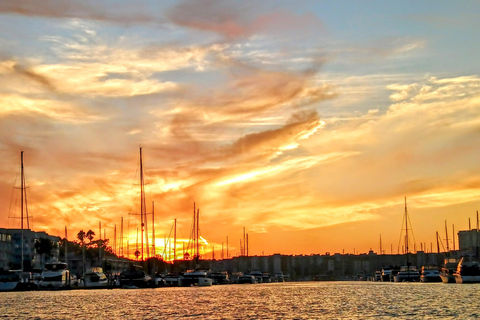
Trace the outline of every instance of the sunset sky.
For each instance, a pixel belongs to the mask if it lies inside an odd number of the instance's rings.
[[[176,218],[178,238],[188,239],[193,217],[193,202],[200,210],[200,232],[218,256],[228,235],[230,255],[238,254],[244,226],[249,236],[250,255],[281,253],[288,254],[378,252],[380,234],[385,251],[397,253],[406,197],[417,250],[425,243],[429,251],[437,230],[445,240],[445,219],[451,236],[455,231],[468,229],[468,218],[476,228],[476,212],[480,205],[480,1],[186,1],[0,0],[0,227],[11,228],[21,225],[16,209],[20,170],[20,152],[24,150],[29,213],[33,230],[63,236],[67,225],[69,240],[74,240],[79,229],[98,231],[99,221],[111,240],[115,224],[119,237],[121,217],[133,240],[136,234],[138,205],[139,147],[143,150],[148,212],[154,202],[157,246],[162,246]]]

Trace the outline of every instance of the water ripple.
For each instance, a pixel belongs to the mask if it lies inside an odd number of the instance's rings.
[[[249,285],[233,285],[208,287],[140,289],[126,290],[92,290],[24,292],[0,293],[0,318],[17,319],[116,319],[120,318],[137,319],[160,319],[183,318],[218,319],[367,319],[419,318],[426,319],[453,319],[457,318],[472,319],[480,317],[480,307],[477,302],[480,297],[480,285],[433,284],[407,283],[339,282],[303,282],[299,283],[280,283]]]

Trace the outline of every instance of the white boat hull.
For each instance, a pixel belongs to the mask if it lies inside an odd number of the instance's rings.
[[[204,286],[212,286],[213,282],[213,279],[209,278],[199,278],[199,280],[198,285],[203,287]]]
[[[48,271],[42,272],[42,276],[43,280],[39,281],[39,286],[40,288],[51,289],[57,289],[68,288],[70,285],[70,274],[68,270],[61,270],[57,271]]]
[[[480,283],[480,275],[471,276],[455,275],[455,282],[459,284],[470,283]]]

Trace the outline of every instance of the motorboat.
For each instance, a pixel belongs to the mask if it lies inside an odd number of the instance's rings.
[[[163,277],[165,281],[165,286],[170,286],[168,287],[175,286],[179,286],[179,279],[180,275],[181,274],[177,273],[170,272],[163,276]]]
[[[189,270],[185,272],[179,277],[178,282],[179,286],[212,286],[213,282],[213,279],[208,275],[208,271],[206,270]]]
[[[83,278],[83,282],[81,285],[86,288],[96,288],[107,287],[110,285],[107,277],[103,271],[104,270],[100,267],[96,267],[94,268],[90,268],[85,274]]]
[[[45,264],[45,267],[41,274],[41,279],[39,282],[39,287],[45,289],[65,289],[70,288],[71,284],[71,280],[70,273],[65,262],[53,261]]]
[[[210,276],[213,280],[213,284],[215,285],[222,284],[230,284],[231,282],[227,271],[217,271],[219,272],[214,272],[210,274]]]
[[[456,283],[456,280],[454,274],[456,272],[459,261],[459,259],[453,258],[446,258],[443,265],[441,269],[440,276],[442,280],[443,283]]]
[[[477,261],[465,261],[464,258],[461,258],[458,264],[457,269],[454,275],[456,282],[461,284],[464,283],[480,283],[480,263]]]
[[[415,266],[403,266],[401,267],[399,272],[394,276],[394,282],[415,282],[420,280],[420,274],[418,270]]]
[[[157,287],[162,287],[166,285],[166,282],[164,276],[160,273],[156,272],[154,275],[154,285]]]
[[[389,268],[387,267],[382,269],[381,274],[380,281],[385,282],[391,282],[393,279],[393,275],[392,270],[393,272],[392,268]]]
[[[440,272],[437,266],[422,266],[420,274],[420,281],[423,282],[441,282],[442,280],[440,276]]]
[[[155,286],[154,282],[150,276],[146,274],[143,270],[130,270],[124,271],[120,274],[120,286],[123,288],[133,289],[136,288],[142,288],[153,287]]]
[[[250,274],[244,274],[238,278],[238,283],[241,284],[256,284],[257,282],[257,280],[255,276]]]
[[[262,273],[262,283],[271,283],[271,278],[269,273]]]
[[[283,282],[285,281],[284,276],[282,272],[279,272],[275,273],[275,281],[278,282]]]
[[[262,283],[263,281],[263,276],[262,272],[258,270],[253,270],[255,271],[251,271],[249,274],[255,277],[257,283]]]
[[[0,292],[7,291],[25,291],[36,290],[38,287],[31,277],[31,273],[27,272],[22,272],[18,270],[9,270],[11,271],[0,269]]]

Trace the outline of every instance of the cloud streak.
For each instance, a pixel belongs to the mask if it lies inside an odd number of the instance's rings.
[[[359,247],[368,249],[373,241],[354,226],[372,225],[369,233],[397,233],[395,216],[403,214],[402,199],[407,195],[420,221],[432,221],[432,211],[446,217],[446,207],[471,208],[479,194],[479,95],[480,77],[475,76],[403,71],[429,51],[432,41],[421,36],[394,32],[362,38],[339,37],[327,13],[308,3],[292,8],[274,2],[200,1],[176,1],[169,7],[149,1],[139,3],[76,1],[63,2],[50,0],[39,2],[26,1],[0,2],[0,15],[17,22],[9,26],[16,36],[0,30],[0,51],[4,53],[0,62],[0,192],[0,217],[6,221],[10,215],[8,205],[20,151],[25,150],[31,212],[34,216],[35,227],[60,234],[66,224],[72,230],[95,229],[99,221],[110,231],[124,217],[133,236],[138,218],[134,214],[138,203],[138,148],[142,145],[147,181],[148,211],[155,200],[158,234],[167,234],[174,218],[187,238],[194,201],[202,211],[202,236],[213,244],[221,243],[227,235],[234,239],[244,227],[272,246],[261,249],[269,254],[279,251],[277,244],[294,249],[284,241],[286,234],[310,235],[293,253],[339,249],[346,235],[357,238]],[[39,27],[36,40],[21,35],[32,25]],[[431,224],[423,229],[426,235],[436,227]],[[328,29],[320,17],[331,23]]]

